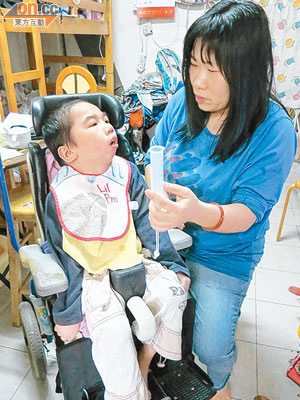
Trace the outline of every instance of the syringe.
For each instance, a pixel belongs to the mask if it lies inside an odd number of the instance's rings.
[[[149,149],[150,154],[151,176],[151,190],[163,196],[164,191],[163,186],[163,170],[164,172],[163,163],[163,158],[164,146],[154,146]],[[156,231],[156,246],[155,250],[153,254],[154,260],[160,255],[159,248],[159,233],[160,232]]]

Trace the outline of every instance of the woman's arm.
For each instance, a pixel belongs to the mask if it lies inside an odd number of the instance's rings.
[[[199,200],[190,189],[182,186],[167,184],[165,190],[177,196],[176,202],[163,198],[148,190],[146,195],[155,203],[166,210],[167,212],[157,209],[151,202],[149,209],[150,221],[153,228],[162,231],[181,225],[188,221],[195,223],[205,228],[209,228],[219,225],[215,231],[221,233],[228,233],[245,232],[255,223],[261,221],[271,210],[278,200],[284,183],[290,170],[294,157],[296,145],[296,137],[294,128],[291,121],[278,106],[273,106],[273,112],[263,125],[257,129],[250,144],[239,157],[241,158],[242,168],[230,187],[232,192],[231,197],[226,201],[222,202],[222,192],[218,192],[218,197],[214,198],[214,193],[204,196],[207,202],[219,202],[224,210],[224,218],[222,224],[218,224],[221,214],[220,209],[215,205]]]
[[[221,216],[220,209],[216,205],[204,202],[198,199],[190,189],[176,184],[165,183],[164,187],[166,191],[176,196],[176,202],[172,201],[161,196],[148,189],[145,193],[151,201],[149,208],[149,217],[152,228],[162,232],[176,227],[180,227],[187,222],[192,222],[205,228],[210,228],[217,225]],[[249,229],[256,221],[256,216],[246,205],[239,203],[222,205],[224,212],[224,218],[222,224],[214,231],[221,233],[230,233],[243,232]],[[159,205],[160,209],[154,205]]]

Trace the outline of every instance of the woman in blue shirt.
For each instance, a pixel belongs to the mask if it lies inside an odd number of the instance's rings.
[[[170,193],[171,199],[160,196],[150,190],[146,192],[150,200],[150,221],[153,228],[161,232],[176,227],[182,228],[193,237],[193,245],[186,255],[186,263],[191,273],[191,294],[196,300],[196,312],[194,336],[194,350],[202,362],[207,365],[209,374],[218,392],[214,399],[227,400],[231,398],[228,382],[236,357],[235,333],[240,310],[255,268],[263,255],[265,234],[269,227],[269,214],[278,200],[284,183],[290,170],[296,150],[296,135],[290,118],[271,91],[273,76],[273,63],[270,32],[267,18],[263,9],[252,1],[223,0],[194,22],[185,35],[183,57],[183,75],[184,87],[173,96],[157,128],[150,145],[165,145],[164,168],[165,190]],[[146,169],[146,178],[149,183],[150,165]],[[154,203],[159,205],[162,209],[155,208]],[[145,161],[149,164],[149,153]]]

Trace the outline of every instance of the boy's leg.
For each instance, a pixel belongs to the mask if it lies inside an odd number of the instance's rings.
[[[110,287],[109,274],[107,273],[102,280],[89,279],[85,277],[83,282],[82,305],[92,342],[92,356],[106,389],[105,394],[105,400],[125,399],[136,400],[144,400],[148,398],[148,392],[139,368],[135,346],[133,340],[130,326],[124,310],[124,302]]]
[[[235,335],[237,322],[240,315],[240,310],[250,282],[245,281],[214,271],[189,260],[186,263],[191,273],[191,284],[190,289],[191,295],[196,299],[196,308],[193,347],[201,362],[208,366],[208,374],[214,383],[215,388],[219,391],[224,389],[230,377],[232,369],[237,357],[237,351],[235,341]]]
[[[156,352],[153,346],[147,344],[143,344],[138,356],[138,360],[141,373],[145,383],[148,388],[148,375],[150,364]],[[151,397],[150,391],[149,390],[149,400]]]
[[[181,360],[181,342],[182,320],[183,312],[185,308],[187,295],[175,273],[163,267],[158,263],[148,260],[144,260],[146,271],[146,291],[143,298],[146,303],[155,317],[157,328],[155,336],[150,343],[157,352],[164,357],[173,360]]]

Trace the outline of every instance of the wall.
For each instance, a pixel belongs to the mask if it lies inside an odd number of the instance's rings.
[[[8,39],[11,62],[13,72],[19,72],[25,69],[28,64],[28,60],[26,46],[26,41],[25,37],[26,36],[21,33],[8,33],[7,35]]]
[[[136,0],[112,0],[113,26],[113,40],[114,62],[123,86],[126,90],[140,75],[137,68],[143,49],[146,56],[146,69],[144,73],[156,71],[155,61],[156,55],[160,47],[168,47],[175,51],[181,59],[182,53],[183,39],[187,29],[195,19],[202,15],[206,6],[201,4],[190,6],[176,4],[175,19],[165,19],[139,20],[136,16],[133,10]],[[15,72],[27,69],[28,62],[24,35],[20,34],[9,34],[10,49],[13,67]],[[42,35],[43,43],[43,47],[45,54],[62,54],[62,49],[61,42],[57,35]],[[69,35],[65,35],[66,41],[67,53],[73,55],[80,55],[80,51],[74,38]],[[149,21],[152,21],[153,35],[145,37],[142,32],[142,26]],[[50,73],[50,82],[57,74],[57,67],[52,63]],[[269,14],[269,10],[266,2],[265,11]],[[256,0],[259,4],[263,0]],[[296,22],[296,13],[293,18]]]
[[[142,48],[142,39],[144,48],[147,49],[146,66],[145,72],[154,72],[156,69],[155,62],[156,54],[161,49],[157,46],[172,48],[178,56],[182,59],[182,51],[183,39],[186,32],[186,23],[189,27],[192,22],[202,14],[205,6],[200,4],[190,7],[179,5],[176,6],[174,19],[153,19],[149,20],[143,19],[140,21],[133,12],[134,0],[112,0],[113,18],[113,39],[114,61],[122,83],[126,90],[136,79],[139,75],[137,68],[140,59]],[[141,41],[141,27],[140,22],[143,24],[149,21],[152,21],[153,35],[146,38],[142,35]]]
[[[43,51],[44,55],[63,55],[62,35],[54,34],[49,35],[45,34],[41,34],[42,42]],[[76,56],[80,56],[81,54],[80,50],[75,39],[74,35],[64,35],[65,40],[66,52],[69,55]],[[50,66],[50,71],[48,79],[49,82],[55,82],[56,78],[58,74],[64,66],[64,64],[51,63],[47,64],[45,62],[45,67]]]
[[[24,70],[28,68],[28,61],[26,43],[25,35],[21,33],[8,33],[7,35],[8,39],[9,49],[12,68],[13,72],[19,72]],[[2,74],[1,65],[0,63],[0,74]]]

